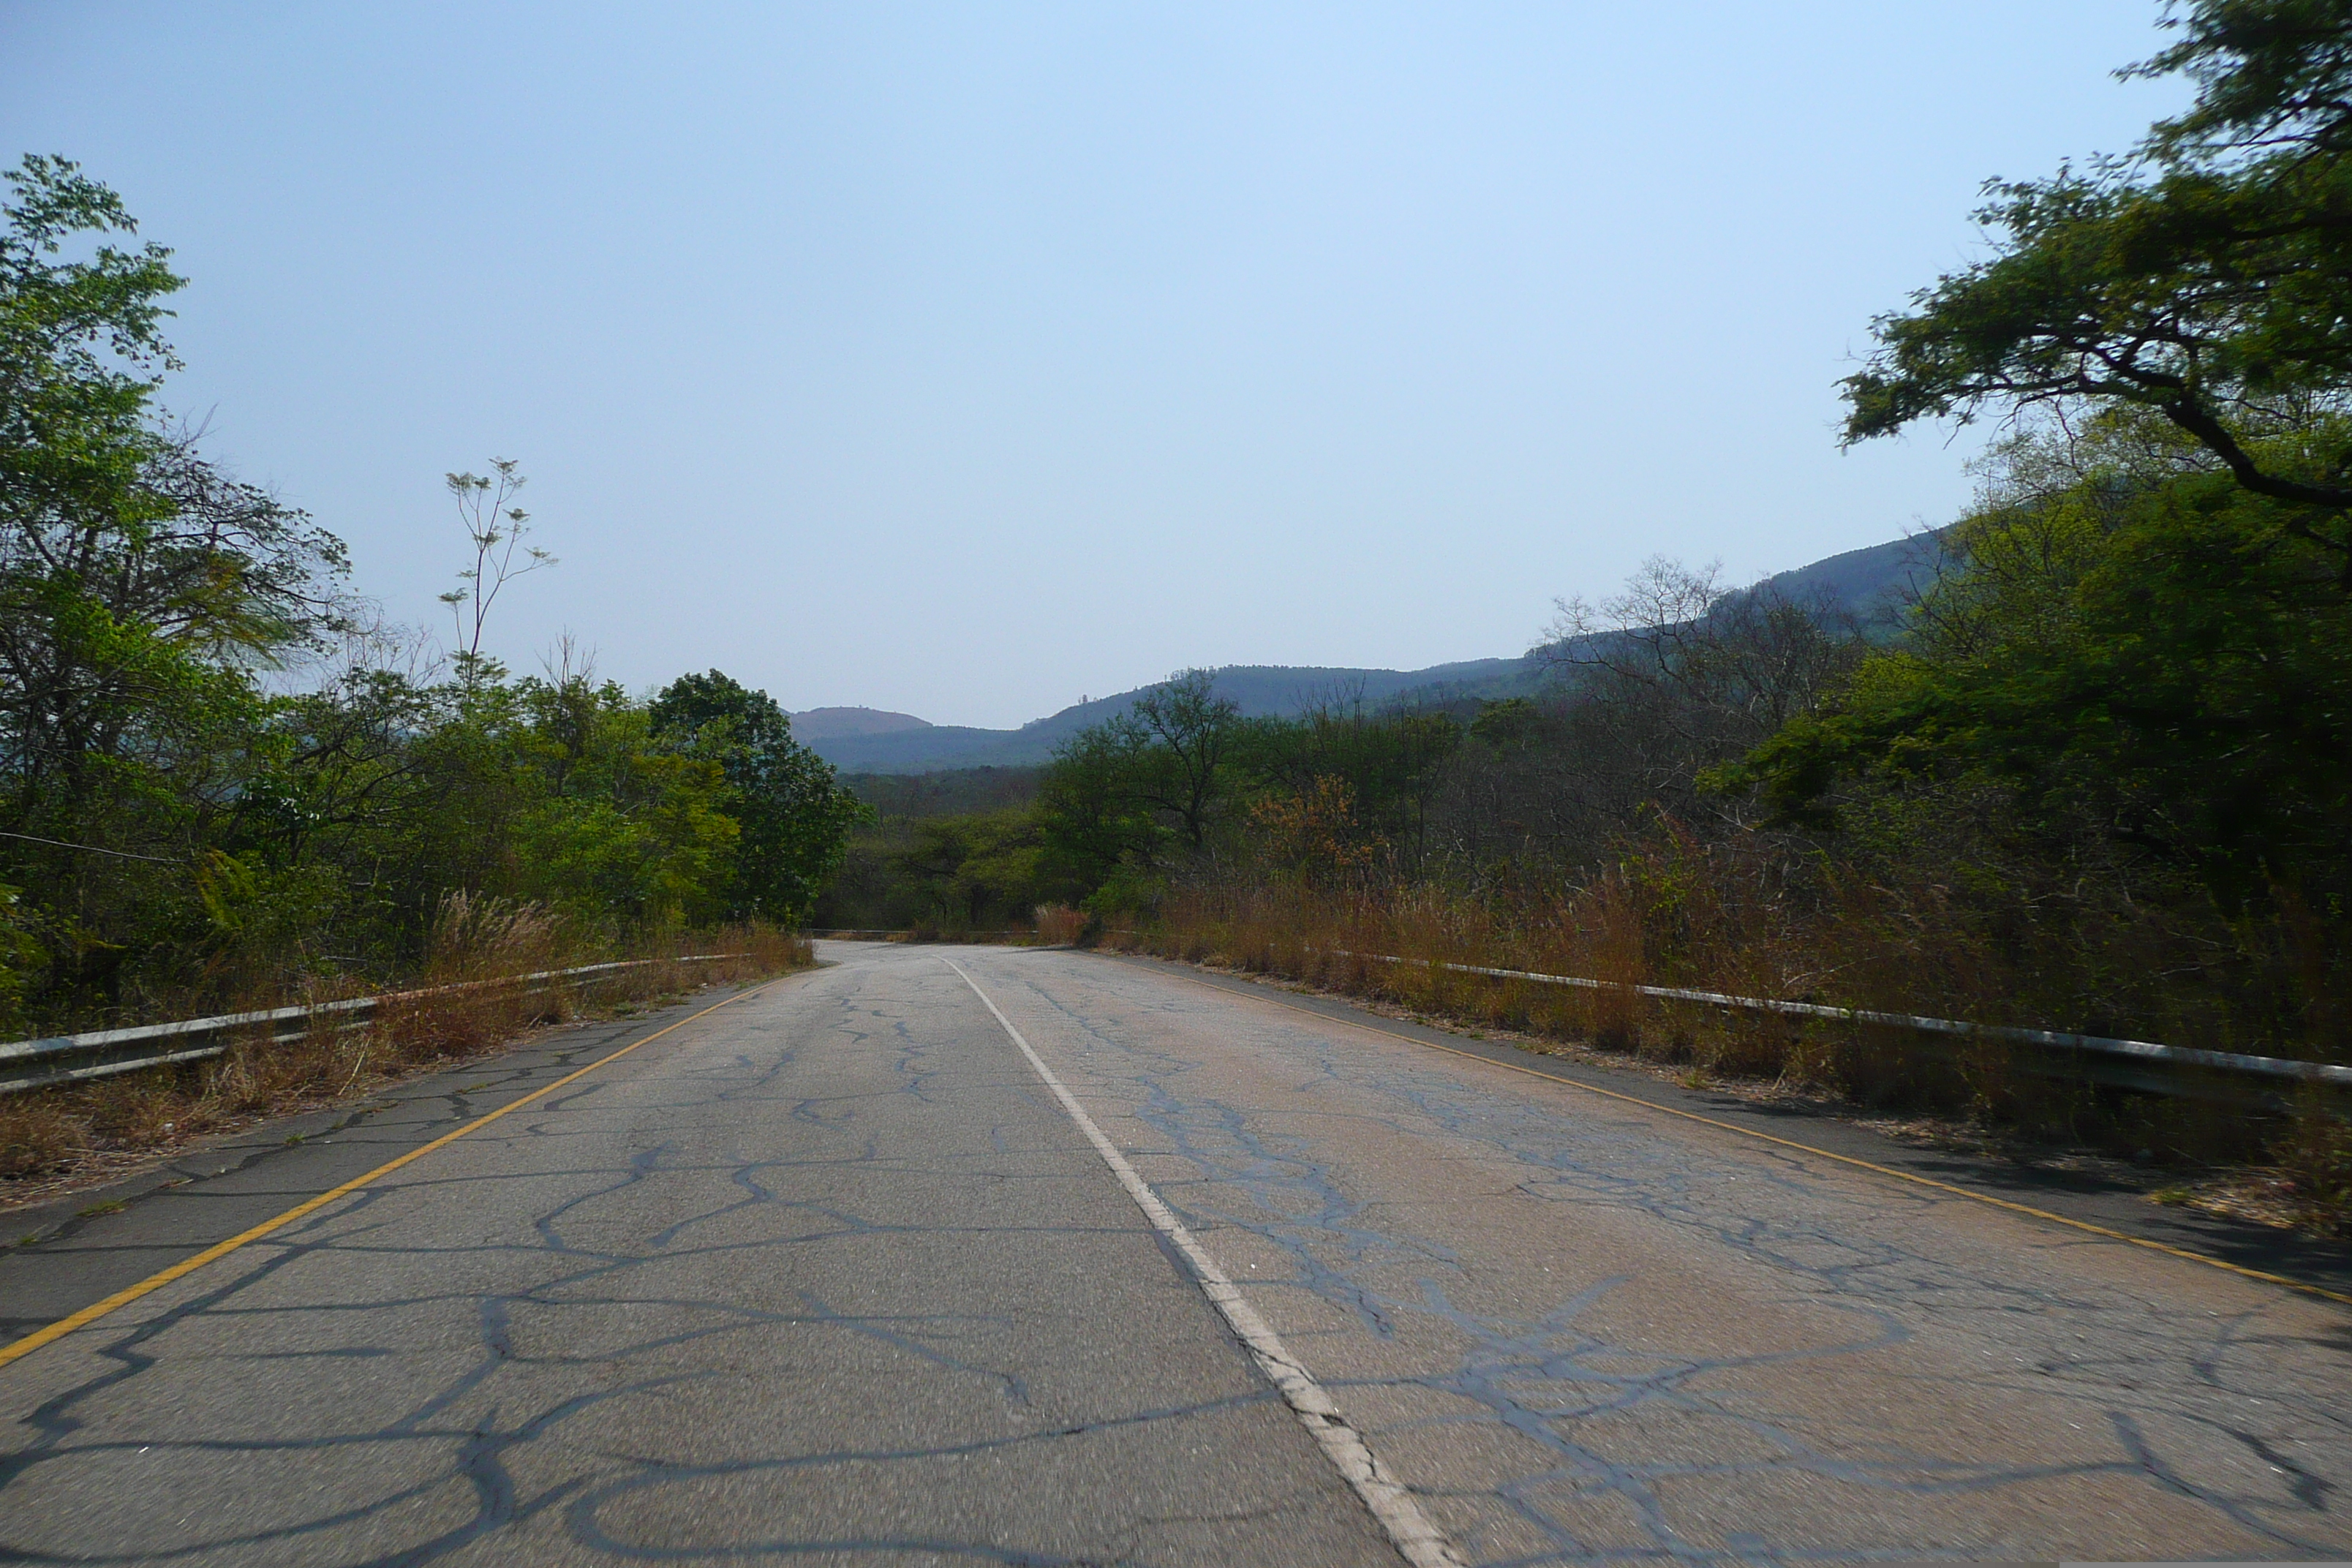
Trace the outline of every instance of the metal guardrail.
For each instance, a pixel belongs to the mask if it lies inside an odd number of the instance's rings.
[[[265,1030],[273,1043],[303,1037],[317,1020],[336,1020],[338,1028],[360,1027],[385,1005],[463,991],[508,986],[539,987],[649,963],[711,962],[740,954],[704,954],[674,959],[619,961],[348,999],[0,1044],[0,1095],[224,1055],[237,1037],[256,1036]]]
[[[1583,988],[1624,991],[1656,998],[1879,1026],[2128,1058],[2132,1059],[2352,1087],[2352,1068],[2325,1063],[2168,1046],[2157,1043],[2011,1026],[1983,1025],[1963,1021],[1568,976],[1333,950],[1334,954],[1383,963],[1418,963],[1454,972]]]
[[[1450,972],[1593,990],[1613,990],[1659,999],[1904,1029],[1922,1033],[2030,1046],[2170,1068],[2190,1068],[2246,1076],[2352,1089],[2352,1066],[2168,1046],[2158,1043],[2014,1026],[2003,1026],[1694,990],[1332,949],[1329,955],[1387,963],[1417,963]],[[2147,1073],[2110,1071],[2093,1075],[2147,1091],[2177,1096],[2189,1092],[2179,1081]]]

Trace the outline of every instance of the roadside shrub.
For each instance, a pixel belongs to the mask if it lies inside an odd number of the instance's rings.
[[[1088,918],[1084,912],[1066,905],[1046,904],[1038,906],[1034,912],[1035,940],[1040,944],[1053,946],[1076,945],[1087,929]]]

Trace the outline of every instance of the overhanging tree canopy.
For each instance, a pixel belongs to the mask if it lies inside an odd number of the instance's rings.
[[[2033,182],[1991,184],[1980,219],[1999,235],[1998,253],[1915,294],[1912,309],[1877,321],[1878,350],[1865,368],[1845,381],[1848,445],[1931,417],[2072,403],[2148,407],[2190,436],[2250,490],[2298,507],[2291,530],[2343,555],[2344,584],[2352,587],[2352,424],[2342,419],[2352,375],[2352,0],[2199,0],[2167,17],[2179,42],[2123,75],[2188,74],[2200,89],[2189,111],[2155,126],[2134,158]],[[2284,443],[2254,439],[2287,426],[2303,438]]]

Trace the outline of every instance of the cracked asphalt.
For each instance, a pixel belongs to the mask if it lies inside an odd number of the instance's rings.
[[[823,943],[830,968],[775,983],[1,1370],[0,1562],[249,1563],[1395,1563],[1395,1550],[940,949]],[[1157,969],[1066,952],[956,949],[965,966],[1470,1563],[2344,1557],[2352,1313],[2326,1302],[1840,1165]],[[644,1021],[555,1037],[285,1144],[285,1129],[0,1258],[0,1331],[19,1335],[643,1035]]]

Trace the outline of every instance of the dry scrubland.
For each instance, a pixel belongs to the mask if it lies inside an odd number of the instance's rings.
[[[2226,1213],[2339,1235],[2352,1227],[2352,1142],[2338,1101],[2309,1091],[2265,1110],[2247,1103],[2244,1079],[2186,1072],[2181,1097],[2130,1092],[2064,1072],[2064,1058],[1993,1042],[1652,999],[1626,990],[1586,989],[1460,973],[1434,967],[1446,963],[1911,1013],[1930,994],[1946,1016],[1982,1022],[2037,1022],[1983,952],[1928,953],[1895,928],[1843,918],[1758,929],[1718,902],[1669,962],[1658,963],[1634,879],[1620,875],[1518,921],[1426,889],[1386,900],[1255,889],[1176,892],[1146,927],[1099,931],[1101,946],[1275,977],[1483,1031],[1508,1032],[1539,1051],[1555,1044],[1587,1047],[1673,1072],[1682,1082],[1790,1092],[1847,1113],[1906,1118],[1913,1131],[2032,1161],[2073,1150],[2133,1162],[2180,1184],[2158,1188],[2159,1201],[2204,1203]],[[1050,906],[1036,911],[1040,940],[1076,940],[1085,924],[1077,910]],[[1807,973],[1839,976],[1832,992],[1800,983]]]

